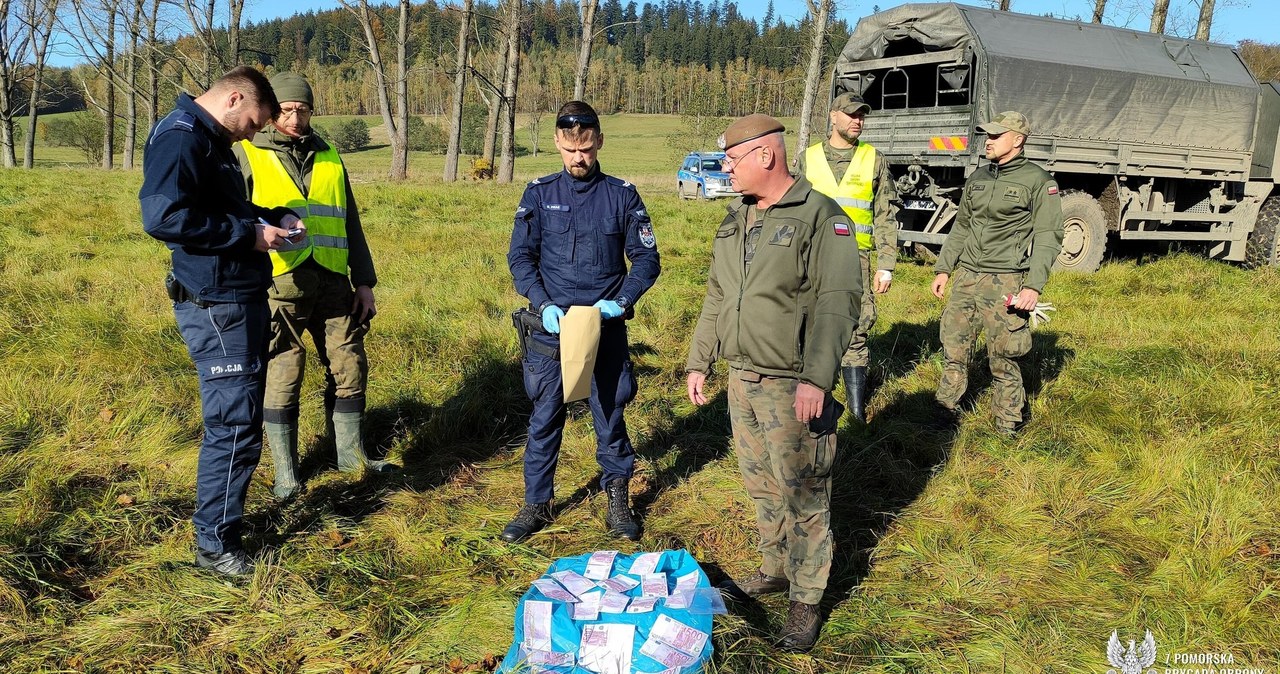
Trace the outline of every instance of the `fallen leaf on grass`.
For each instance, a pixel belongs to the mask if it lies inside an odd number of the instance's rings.
[[[122,494],[117,497],[116,501],[117,505],[124,507],[131,506],[135,504],[135,498],[128,494]]]
[[[335,627],[330,626],[326,629],[325,634],[328,638],[332,639],[336,639],[343,635],[343,631]]]
[[[100,410],[98,415],[99,419],[103,422],[108,423],[113,419],[114,415],[114,411],[109,408],[105,407]]]

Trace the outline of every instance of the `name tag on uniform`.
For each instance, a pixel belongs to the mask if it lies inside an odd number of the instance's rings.
[[[566,204],[545,203],[541,205],[543,209],[548,211],[563,212],[570,212],[570,207]]]

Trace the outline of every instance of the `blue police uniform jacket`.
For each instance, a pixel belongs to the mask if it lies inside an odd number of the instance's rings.
[[[653,286],[660,272],[660,261],[650,217],[634,185],[601,172],[598,167],[589,177],[580,180],[563,171],[529,182],[516,212],[508,259],[517,292],[528,299],[538,312],[550,302],[565,309],[570,306],[590,306],[601,300],[621,300],[625,306],[634,306],[643,294]]]
[[[212,302],[242,302],[263,301],[272,278],[269,254],[255,250],[257,220],[261,217],[276,224],[288,209],[264,209],[250,203],[238,161],[232,151],[232,144],[220,125],[185,92],[178,97],[176,109],[156,124],[148,138],[143,159],[143,184],[139,194],[144,231],[166,244],[172,253],[173,274],[180,284],[200,300]]]

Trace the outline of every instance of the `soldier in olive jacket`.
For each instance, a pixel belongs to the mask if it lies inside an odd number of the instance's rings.
[[[731,367],[728,385],[729,408],[740,469],[756,510],[762,560],[760,570],[737,584],[749,596],[789,591],[791,609],[779,641],[783,649],[805,651],[812,647],[821,627],[817,607],[826,587],[832,556],[830,525],[830,476],[836,448],[835,427],[843,409],[831,395],[838,370],[858,318],[862,276],[852,221],[832,199],[816,191],[808,181],[788,174],[781,124],[770,116],[758,114],[739,119],[720,138],[734,189],[747,196],[733,201],[715,236],[707,292],[687,359],[687,393],[693,404],[705,404],[704,383],[714,360],[724,357]]]
[[[1058,186],[1050,174],[1022,155],[1024,144],[1031,130],[1026,117],[1016,112],[1004,112],[976,129],[986,135],[985,152],[992,163],[972,173],[964,187],[958,216],[935,265],[936,276],[930,290],[941,299],[948,281],[955,273],[951,294],[939,323],[946,365],[935,398],[950,421],[966,389],[969,357],[979,329],[986,329],[989,362],[993,380],[992,409],[998,431],[1013,436],[1021,426],[1025,395],[1018,359],[1030,350],[1031,339],[1028,316],[1035,308],[1064,238]]]

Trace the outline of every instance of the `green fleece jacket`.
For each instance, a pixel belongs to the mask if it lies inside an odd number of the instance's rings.
[[[762,230],[748,273],[744,271],[748,212],[755,213],[753,196],[734,199],[715,235],[706,295],[690,348],[686,370],[708,373],[714,360],[722,356],[734,367],[769,376],[796,378],[829,392],[833,388],[840,362],[858,319],[863,277],[852,223],[835,202],[813,189],[808,180],[799,177],[780,200],[764,211]]]
[[[329,144],[314,132],[296,139],[282,134],[271,126],[265,131],[257,133],[251,143],[258,148],[277,152],[283,166],[304,195],[308,195],[315,155],[328,149]],[[351,187],[349,176],[344,175],[347,206],[346,230],[348,249],[348,264],[352,285],[373,287],[378,283],[369,247],[363,231],[358,208]],[[248,194],[253,195],[252,169],[246,155],[237,142],[232,147],[240,163]]]
[[[934,267],[936,273],[952,273],[957,265],[979,273],[1025,273],[1023,287],[1041,292],[1062,245],[1063,229],[1061,206],[1057,183],[1048,172],[1020,155],[1002,165],[992,163],[975,171],[965,183],[957,217]]]

